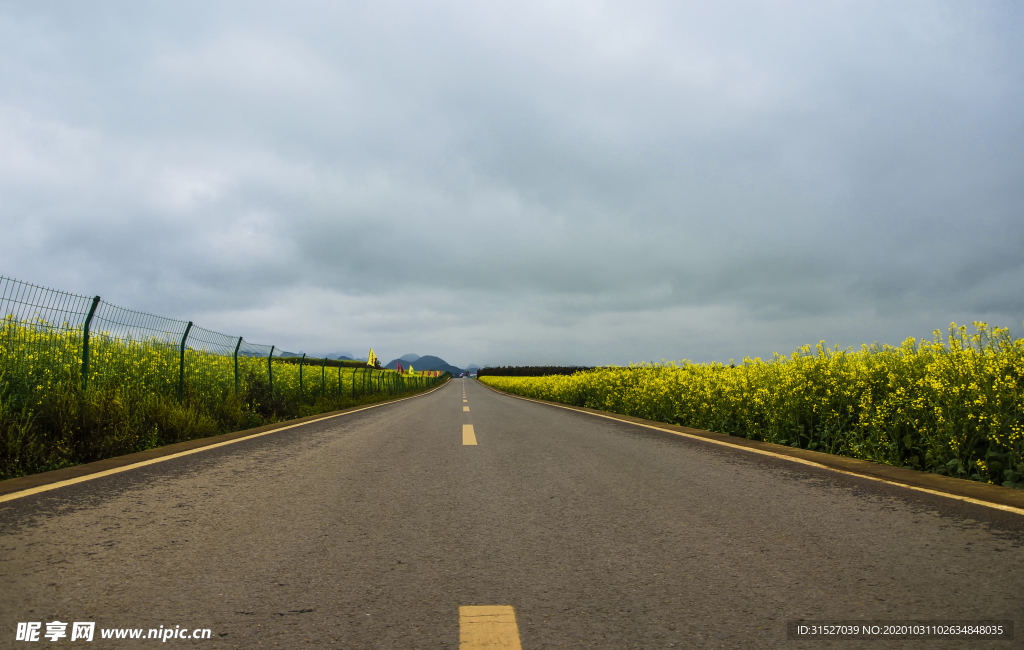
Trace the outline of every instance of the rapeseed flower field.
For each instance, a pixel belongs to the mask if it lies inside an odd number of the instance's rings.
[[[83,377],[83,328],[37,321],[24,323],[9,316],[0,322],[0,479],[51,470],[174,443],[384,400],[391,396],[419,392],[443,381],[443,377],[403,377],[393,372],[330,361],[231,355],[190,348],[185,349],[183,377],[181,348],[161,338],[135,339],[94,330],[90,335],[87,375]]]
[[[482,376],[480,380],[503,391],[534,398],[592,408],[726,434],[1024,489],[1024,340],[1011,338],[1009,331],[976,321],[973,334],[953,323],[947,335],[936,329],[933,340],[907,339],[901,346],[865,345],[860,350],[805,346],[788,356],[775,355],[771,360],[745,358],[741,364],[675,362],[599,368],[566,376],[522,377]]]

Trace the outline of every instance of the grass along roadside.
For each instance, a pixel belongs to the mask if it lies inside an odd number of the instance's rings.
[[[179,350],[154,342],[142,345],[99,335],[94,337],[87,389],[82,383],[80,331],[64,332],[6,321],[0,328],[0,440],[0,480],[68,467],[167,445],[382,401],[388,398],[422,392],[442,381],[444,377],[400,377],[394,372],[337,364],[331,365],[249,357],[239,358],[237,369],[233,358],[188,348],[184,353],[184,389],[179,397],[178,369],[183,356]]]
[[[160,447],[51,471],[33,474],[0,481],[0,502],[15,499],[155,463],[169,460],[242,441],[376,408],[426,395],[445,386],[451,376],[446,376],[434,386],[408,395],[394,395],[379,401],[335,411],[269,424],[254,428],[171,444]]]
[[[36,410],[8,411],[5,402],[0,403],[0,480],[69,467],[181,442],[209,437],[418,394],[434,387],[429,385],[390,392],[375,392],[355,397],[322,397],[276,410],[274,406],[289,406],[281,403],[254,408],[250,395],[230,396],[210,410],[189,402],[179,403],[175,397],[152,394],[141,396],[115,390],[91,390],[85,393],[73,385],[62,390],[50,392]]]

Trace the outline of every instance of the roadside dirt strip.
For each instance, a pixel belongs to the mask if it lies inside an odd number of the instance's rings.
[[[564,648],[929,647],[1021,647],[1022,629],[1011,639],[973,642],[955,639],[861,643],[831,639],[789,640],[787,623],[801,621],[1024,621],[1024,518],[1011,504],[1001,508],[898,485],[732,445],[502,395],[470,380],[456,380],[430,394],[201,450],[0,502],[0,647],[18,647],[17,634],[58,632],[65,624],[68,643],[77,623],[95,623],[95,648],[158,643],[106,637],[156,634],[175,647],[232,648]],[[209,639],[185,638],[181,630],[210,630]]]

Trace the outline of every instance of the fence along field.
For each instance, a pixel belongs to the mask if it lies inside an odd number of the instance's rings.
[[[442,381],[443,377],[408,377],[355,362],[285,357],[273,346],[259,345],[198,327],[192,323],[124,309],[93,298],[48,289],[0,276],[0,479],[55,469],[178,442],[340,409],[424,390]]]
[[[936,329],[933,341],[908,339],[900,346],[864,346],[858,351],[805,346],[788,357],[776,355],[772,360],[746,359],[740,365],[673,363],[600,368],[564,376],[552,375],[540,377],[496,376],[481,369],[480,381],[513,394],[602,410],[732,435],[1024,489],[1024,340],[1011,338],[1009,331],[978,322],[972,335],[954,323],[946,337]]]

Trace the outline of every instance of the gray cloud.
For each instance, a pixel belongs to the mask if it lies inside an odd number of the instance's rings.
[[[1021,331],[1024,270],[1024,110],[1024,16],[1014,3],[869,3],[792,6],[749,2],[688,6],[675,3],[443,4],[376,3],[361,5],[206,3],[157,8],[120,3],[4,6],[0,13],[0,220],[7,244],[1,273],[195,321],[255,340],[316,352],[374,346],[385,355],[437,353],[456,363],[622,363],[639,359],[765,356],[824,338],[847,345],[925,335],[953,320],[983,319]]]

